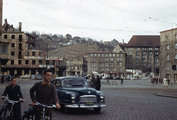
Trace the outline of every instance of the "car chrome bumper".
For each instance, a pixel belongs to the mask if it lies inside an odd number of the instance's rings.
[[[65,107],[72,108],[95,108],[102,107],[100,108],[105,107],[107,106],[104,104],[97,104],[99,105],[95,104],[90,106],[83,104],[73,104],[69,105],[65,105]]]

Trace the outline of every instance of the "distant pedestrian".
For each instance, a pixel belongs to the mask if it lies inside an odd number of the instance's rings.
[[[1,83],[4,83],[4,79],[5,79],[4,73],[2,73],[1,76]]]
[[[121,83],[122,84],[123,84],[123,80],[125,79],[121,78],[120,77]]]
[[[151,78],[151,82],[154,86],[155,80],[155,78]]]
[[[100,92],[101,84],[101,83],[99,75],[97,75],[96,78],[96,90],[99,90]]]
[[[91,87],[96,89],[96,82],[94,74],[92,74],[90,84]]]
[[[168,87],[168,82],[167,78],[163,78],[163,87]]]
[[[158,78],[155,78],[155,82],[157,86],[158,84]]]

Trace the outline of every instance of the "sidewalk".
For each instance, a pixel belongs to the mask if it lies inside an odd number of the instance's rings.
[[[119,80],[112,80],[106,81],[108,80],[102,80],[102,88],[111,88],[126,89],[146,89],[157,90],[159,91],[154,94],[155,95],[163,97],[166,97],[177,98],[177,84],[172,84],[170,85],[166,88],[164,88],[162,83],[156,84],[158,85],[154,84],[154,86],[150,81],[149,79],[140,79],[138,80],[124,80],[124,83],[122,84],[121,85]]]

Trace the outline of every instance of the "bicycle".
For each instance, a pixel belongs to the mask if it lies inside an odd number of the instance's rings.
[[[4,100],[4,104],[1,110],[0,111],[0,120],[12,120],[14,118],[13,111],[14,105],[22,101],[21,97],[18,101],[10,100],[6,97],[2,100]]]
[[[29,110],[24,112],[24,114],[22,118],[24,120],[33,120],[34,117],[32,117],[36,114],[40,114],[41,115],[41,119],[39,120],[49,120],[50,119],[51,120],[51,116],[49,116],[46,114],[46,110],[49,108],[56,108],[56,105],[48,105],[42,104],[38,102],[36,102],[35,105],[36,106],[42,107],[42,110],[41,111],[37,111],[35,107],[30,108]],[[32,106],[30,103],[29,106]]]

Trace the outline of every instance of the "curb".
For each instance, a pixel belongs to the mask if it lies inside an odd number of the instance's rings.
[[[173,98],[177,98],[177,96],[168,95],[158,94],[154,94],[154,95],[162,97],[166,97]]]

